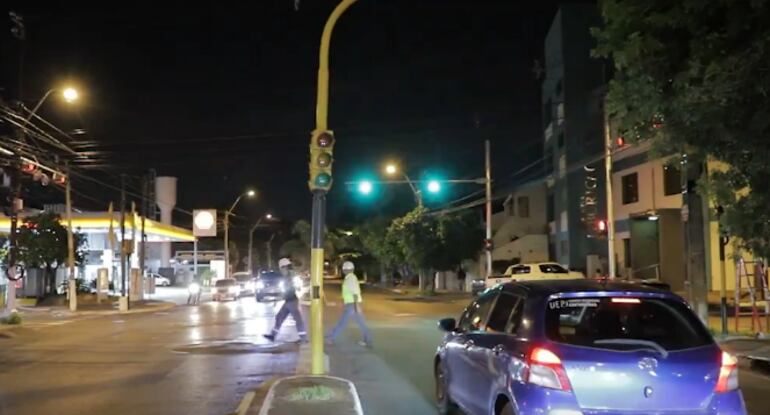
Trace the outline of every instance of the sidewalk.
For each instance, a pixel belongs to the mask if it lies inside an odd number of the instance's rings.
[[[78,307],[78,311],[72,313],[68,307],[60,306],[20,306],[17,309],[22,318],[22,323],[18,325],[12,325],[0,324],[0,331],[11,330],[17,328],[54,326],[68,323],[89,317],[146,313],[166,311],[177,305],[175,303],[163,301],[153,301],[152,300],[135,302],[131,304],[131,308],[125,312],[119,312],[117,303],[109,302],[105,302],[101,304],[84,304]]]

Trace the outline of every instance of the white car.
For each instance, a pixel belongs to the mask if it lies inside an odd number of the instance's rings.
[[[167,287],[171,286],[171,283],[169,279],[160,275],[161,274],[153,273],[148,273],[146,277],[147,278],[153,278],[155,283],[156,288],[157,287]]]
[[[490,288],[502,283],[517,281],[550,280],[561,280],[582,279],[586,277],[581,272],[569,270],[558,263],[548,262],[537,263],[519,264],[510,266],[503,275],[490,275],[486,281],[486,287]]]

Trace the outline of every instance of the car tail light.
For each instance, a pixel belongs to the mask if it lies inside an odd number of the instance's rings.
[[[545,348],[539,347],[535,347],[530,353],[528,357],[528,363],[529,367],[526,378],[526,382],[544,387],[566,391],[571,391],[571,386],[565,370],[559,357],[551,351]]]
[[[720,393],[726,392],[738,389],[738,371],[737,364],[738,362],[736,357],[724,351],[721,354],[721,363],[718,381],[715,388],[715,392]]]

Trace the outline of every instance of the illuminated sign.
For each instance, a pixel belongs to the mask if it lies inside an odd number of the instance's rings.
[[[217,235],[216,216],[216,210],[212,209],[205,209],[201,210],[193,210],[193,235],[197,237],[211,237]]]

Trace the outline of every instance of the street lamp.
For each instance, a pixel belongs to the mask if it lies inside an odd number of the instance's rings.
[[[432,193],[436,193],[440,192],[441,188],[441,183],[437,180],[430,180],[427,185],[427,187],[428,191]]]
[[[248,197],[254,197],[257,193],[253,190],[248,190],[247,192],[239,195],[230,207],[225,213],[224,220],[225,235],[224,236],[225,264],[225,277],[227,278],[230,273],[229,241],[229,218],[232,214],[233,211],[243,197],[244,195]]]
[[[422,206],[423,204],[421,191],[416,187],[414,183],[406,173],[402,172],[403,177],[410,187],[414,195],[415,201],[418,206]],[[399,174],[399,168],[396,164],[392,163],[388,163],[384,169],[386,175],[393,176]]]
[[[67,87],[60,90],[56,88],[49,89],[37,103],[32,110],[30,110],[28,115],[25,121],[25,124],[29,122],[35,115],[39,109],[52,93],[59,91],[61,91],[62,97],[67,103],[73,103],[79,99],[79,93],[75,88],[71,87]]]
[[[249,274],[251,274],[254,270],[252,262],[252,257],[254,250],[254,233],[262,222],[263,219],[272,220],[274,215],[267,213],[264,215],[259,217],[254,225],[249,231]]]
[[[371,193],[373,189],[373,185],[371,181],[366,180],[359,182],[358,188],[359,192],[364,195],[367,195]]]

